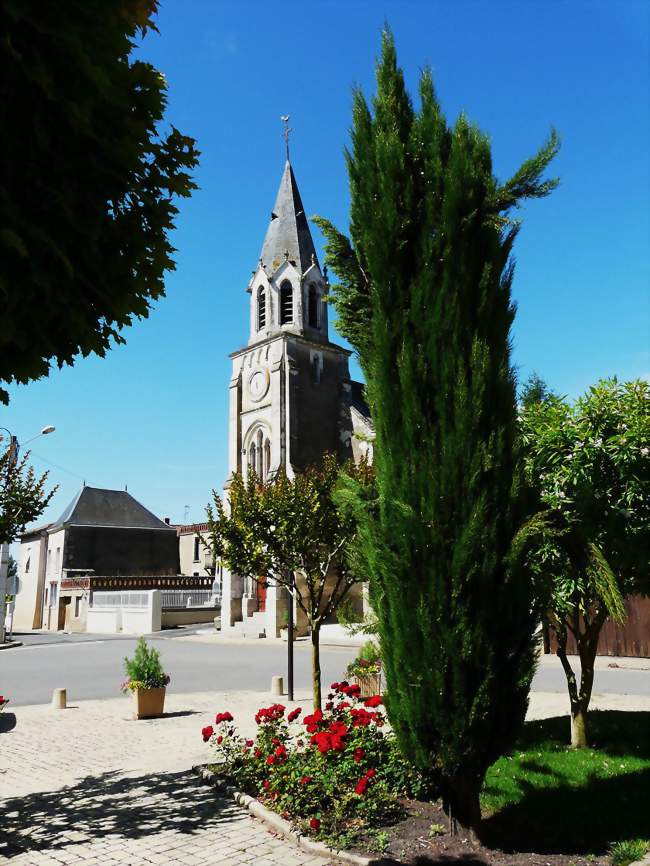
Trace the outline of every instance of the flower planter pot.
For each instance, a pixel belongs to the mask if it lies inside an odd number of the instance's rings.
[[[134,709],[134,719],[140,719],[153,718],[162,716],[164,707],[166,688],[161,686],[161,688],[145,689],[136,689],[133,691]]]
[[[280,631],[280,636],[283,641],[288,642],[288,629],[286,628],[281,628]],[[296,631],[294,627],[293,636],[293,640],[295,643],[297,636]]]
[[[354,679],[361,689],[361,698],[367,698],[381,693],[381,672],[374,674],[360,674],[355,676]]]

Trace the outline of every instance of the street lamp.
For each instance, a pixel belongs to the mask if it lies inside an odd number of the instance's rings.
[[[9,541],[0,540],[0,644],[5,642],[6,638],[5,629],[7,577],[9,559]],[[0,429],[7,433],[9,438],[9,444],[8,449],[10,457],[10,469],[16,465],[20,449],[20,444],[15,436],[6,427],[1,427]],[[27,440],[24,444],[31,442],[43,435],[47,435],[55,431],[54,425],[46,425],[39,433]]]

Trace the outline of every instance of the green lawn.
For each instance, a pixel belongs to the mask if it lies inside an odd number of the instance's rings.
[[[506,849],[547,853],[603,854],[615,843],[638,839],[650,839],[650,712],[594,712],[590,716],[590,738],[593,748],[581,750],[568,750],[569,718],[554,718],[527,724],[516,749],[510,756],[500,759],[488,772],[482,796],[485,841]]]

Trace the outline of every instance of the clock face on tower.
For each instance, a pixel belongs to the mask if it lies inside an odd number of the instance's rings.
[[[269,374],[267,369],[259,368],[252,371],[248,380],[248,392],[251,400],[257,402],[265,396],[269,387]]]

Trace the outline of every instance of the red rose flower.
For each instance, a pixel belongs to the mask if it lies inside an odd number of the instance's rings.
[[[272,755],[271,755],[267,757],[266,762],[267,765],[273,765],[275,762],[275,757]]]
[[[328,729],[330,733],[340,736],[345,736],[348,732],[348,728],[343,722],[339,721],[335,721],[330,724]]]
[[[217,744],[219,745],[221,744],[223,740],[223,736],[219,735],[217,738]]]
[[[272,741],[273,746],[274,745],[278,745],[280,742],[281,741],[277,738],[274,738]]]
[[[353,757],[355,762],[359,763],[365,755],[365,750],[360,747],[354,749]]]
[[[309,822],[309,826],[312,830],[317,831],[320,829],[321,823],[319,819],[315,818],[311,818]]]
[[[202,728],[201,732],[204,742],[207,742],[213,735],[214,731],[212,726],[207,726]]]
[[[270,784],[269,780],[264,780],[263,785],[264,789],[267,790],[269,789]]]
[[[355,793],[362,796],[365,792],[368,784],[368,778],[364,775],[357,783],[355,787]]]
[[[337,682],[332,682],[334,683],[331,683],[330,687],[334,692],[338,692],[341,684]]]
[[[321,754],[326,754],[332,747],[329,733],[324,732],[314,734],[311,739],[311,743],[316,746]]]
[[[215,723],[218,724],[222,722],[233,722],[233,715],[229,712],[224,712],[222,713],[218,713],[215,718]]]
[[[253,740],[247,739],[245,742],[246,747],[251,748],[254,744]]]
[[[376,770],[372,768],[370,768],[366,773],[366,777],[369,778],[373,778],[376,774]]]
[[[333,708],[333,701],[330,700],[326,702],[325,706],[326,710],[331,711]]]
[[[309,783],[312,779],[312,777],[307,776],[303,776],[301,779],[301,785],[303,785],[303,786]]]
[[[299,707],[293,710],[289,713],[287,717],[287,721],[290,723],[296,720],[303,710]]]
[[[260,749],[256,749],[254,753],[254,756],[257,758],[261,758],[262,756],[262,752]]]
[[[382,703],[382,699],[380,695],[374,695],[366,700],[364,703],[365,707],[375,708]]]

